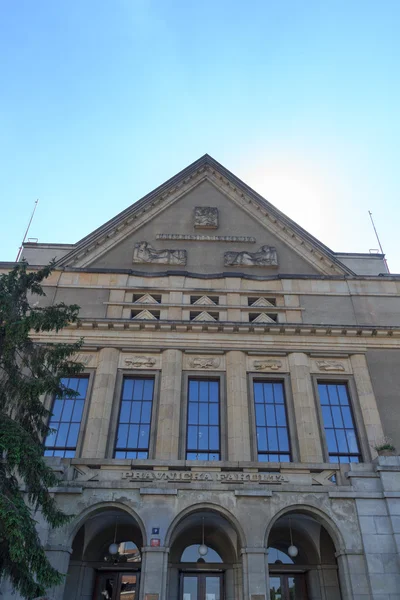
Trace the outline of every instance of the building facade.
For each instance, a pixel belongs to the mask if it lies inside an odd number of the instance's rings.
[[[66,528],[50,531],[39,523],[41,535],[52,563],[67,575],[64,584],[48,593],[53,600],[389,600],[400,599],[400,457],[378,456],[375,447],[388,435],[400,449],[400,277],[388,274],[383,255],[334,253],[288,218],[214,160],[206,155],[75,245],[25,244],[24,256],[32,266],[43,265],[56,255],[57,267],[45,284],[46,302],[78,303],[82,322],[63,330],[53,339],[70,342],[85,338],[78,359],[86,365],[82,375],[66,383],[80,394],[71,400],[46,399],[56,432],[46,442],[46,457],[60,477],[60,486],[53,490],[61,508],[75,516]],[[49,341],[44,334],[36,341]]]

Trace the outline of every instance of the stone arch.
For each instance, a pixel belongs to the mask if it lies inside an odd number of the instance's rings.
[[[246,547],[246,540],[244,532],[239,522],[233,514],[222,506],[207,502],[203,502],[188,507],[182,510],[172,521],[167,531],[165,539],[165,546],[170,547],[174,532],[181,522],[187,517],[195,513],[203,511],[210,511],[226,519],[236,532],[241,548]]]
[[[341,531],[331,518],[330,516],[320,509],[314,506],[307,504],[296,504],[285,507],[275,514],[267,526],[264,539],[264,544],[267,548],[270,534],[273,527],[279,519],[287,514],[294,513],[304,514],[312,517],[322,525],[329,534],[335,547],[336,552],[345,552],[345,543]]]
[[[69,546],[72,546],[75,537],[78,532],[87,519],[93,517],[96,513],[100,513],[104,510],[120,510],[126,513],[136,521],[141,533],[143,542],[143,546],[147,546],[147,541],[146,530],[142,520],[136,512],[130,507],[120,502],[110,501],[105,501],[94,504],[86,508],[70,523],[69,530],[67,533]]]

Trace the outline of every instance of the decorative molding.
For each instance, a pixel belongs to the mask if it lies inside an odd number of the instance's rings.
[[[217,369],[220,365],[221,361],[219,357],[200,357],[191,357],[187,359],[187,364],[189,368],[196,369]]]
[[[158,320],[151,312],[146,309],[145,309],[133,317],[131,318],[134,320],[138,319],[151,320]]]
[[[252,323],[272,323],[270,322],[276,323],[276,321],[270,317],[270,316],[265,313],[261,313],[254,319],[253,319]]]
[[[200,207],[198,206],[194,208],[194,227],[197,229],[218,229],[218,210],[216,207],[202,206]]]
[[[128,367],[135,368],[151,368],[155,366],[156,360],[155,358],[146,356],[138,356],[136,357],[130,357],[124,359],[124,365]]]
[[[246,243],[255,243],[257,238],[250,236],[228,236],[208,235],[186,234],[162,234],[158,233],[160,234],[156,234],[156,239],[161,240],[189,241],[217,242],[223,242]]]
[[[270,371],[278,371],[282,369],[282,362],[281,360],[273,359],[265,359],[263,360],[254,360],[253,362],[253,366],[254,370],[259,371],[269,370]]]
[[[240,266],[244,266],[249,267],[253,266],[257,267],[274,266],[278,265],[277,253],[275,247],[264,245],[263,244],[258,251],[254,252],[240,251],[242,252],[233,252],[231,251],[224,253],[224,265],[233,267]]]
[[[264,297],[259,297],[259,298],[249,306],[254,307],[271,307],[275,309],[277,307],[270,302]]]
[[[326,372],[343,372],[346,370],[344,364],[341,362],[333,360],[317,360],[316,363],[318,370]]]
[[[138,299],[133,302],[136,304],[159,304],[153,297],[153,296],[147,293],[146,293]]]
[[[184,266],[186,265],[187,255],[186,250],[176,249],[169,249],[155,250],[147,241],[142,241],[135,243],[133,254],[133,264],[158,264],[179,265]]]
[[[207,311],[200,312],[197,316],[192,319],[192,321],[203,322],[207,322],[205,321],[212,322],[216,322],[216,319],[210,315]]]
[[[217,306],[216,303],[207,296],[204,295],[193,303],[193,305],[210,305]]]

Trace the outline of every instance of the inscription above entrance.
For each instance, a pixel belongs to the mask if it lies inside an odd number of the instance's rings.
[[[132,482],[139,481],[162,481],[171,482],[214,481],[222,483],[252,483],[269,484],[284,483],[288,482],[288,478],[280,473],[270,473],[266,472],[250,473],[237,472],[193,471],[171,471],[139,470],[133,471],[124,471],[121,478]]]

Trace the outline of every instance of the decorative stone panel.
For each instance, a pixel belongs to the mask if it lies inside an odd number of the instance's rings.
[[[311,372],[315,373],[332,374],[351,374],[352,370],[350,362],[348,358],[321,358],[312,358],[311,363]]]
[[[119,369],[142,369],[147,370],[151,369],[160,370],[161,366],[162,358],[160,354],[142,353],[121,353],[119,361]]]
[[[212,371],[219,370],[225,370],[225,355],[208,355],[184,354],[183,361],[183,369],[186,370]]]
[[[252,372],[265,374],[272,373],[284,373],[289,371],[287,360],[286,356],[256,356],[252,355],[247,357],[247,371]]]

